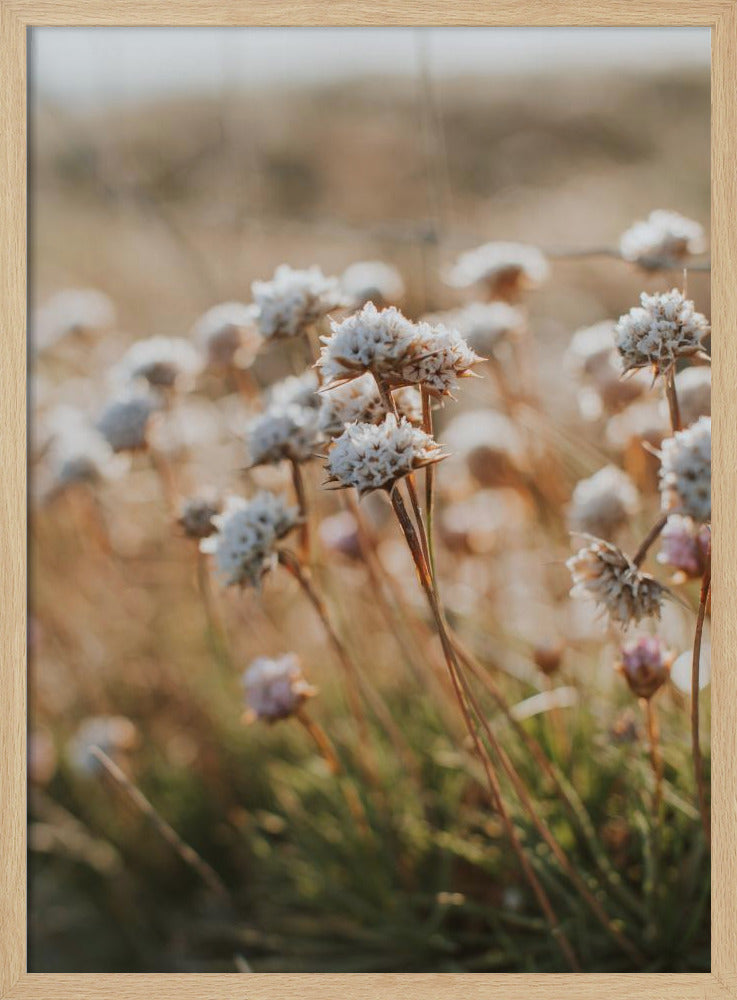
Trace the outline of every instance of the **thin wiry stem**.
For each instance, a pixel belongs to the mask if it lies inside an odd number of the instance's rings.
[[[311,565],[312,553],[310,519],[303,476],[299,463],[292,459],[290,463],[293,486],[299,509],[301,523],[299,529],[300,545],[299,558],[306,565]]]
[[[666,399],[668,403],[671,427],[674,434],[682,429],[681,419],[676,387],[675,382],[675,366],[671,366],[666,373],[664,377]]]
[[[425,504],[426,526],[428,545],[428,554],[429,566],[434,581],[436,577],[434,533],[434,491],[435,465],[431,463],[425,467]],[[423,385],[421,390],[422,396],[423,429],[429,436],[433,438],[433,422],[431,400],[427,387]]]
[[[668,519],[668,513],[663,513],[652,527],[641,543],[632,559],[633,564],[639,568],[647,555],[648,551],[663,531]]]
[[[702,581],[693,650],[691,684],[691,715],[692,753],[699,811],[707,845],[711,843],[710,819],[707,801],[700,741],[699,701],[700,685],[700,663],[703,629],[711,581],[711,553],[709,552]]]

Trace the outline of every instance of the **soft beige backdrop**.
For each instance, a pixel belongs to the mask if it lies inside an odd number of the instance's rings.
[[[731,500],[737,493],[737,405],[734,388],[737,377],[737,194],[737,4],[732,0],[625,0],[621,2],[492,2],[488,0],[387,0],[307,0],[295,5],[269,0],[178,0],[177,4],[150,0],[0,0],[0,110],[3,128],[0,161],[0,377],[0,547],[4,589],[0,600],[2,723],[0,727],[0,997],[41,997],[53,1000],[99,997],[272,998],[308,996],[355,1000],[372,996],[443,997],[576,998],[586,997],[689,1000],[706,997],[737,996],[737,783],[737,675],[733,654],[737,641],[737,563],[730,557],[737,547],[737,524]],[[25,698],[26,528],[25,484],[26,126],[26,30],[31,25],[371,25],[706,26],[712,28],[712,232],[714,483],[714,570],[712,680],[713,922],[711,975],[550,975],[542,976],[380,975],[66,976],[26,975],[25,764],[26,702]]]

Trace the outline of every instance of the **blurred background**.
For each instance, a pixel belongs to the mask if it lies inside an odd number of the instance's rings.
[[[102,373],[136,337],[186,336],[196,318],[217,302],[250,300],[250,284],[283,262],[339,275],[354,261],[380,259],[397,266],[406,284],[403,308],[412,317],[456,306],[459,296],[440,279],[460,252],[492,239],[531,243],[552,254],[553,277],[528,303],[545,405],[571,440],[598,444],[595,426],[584,432],[576,395],[565,382],[560,359],[574,329],[629,310],[643,290],[656,292],[681,281],[681,274],[645,274],[608,255],[624,230],[656,208],[672,209],[709,226],[710,142],[709,32],[690,29],[42,29],[30,31],[30,260],[32,312],[64,288],[96,288],[115,302],[116,322],[85,356],[32,364],[31,403],[39,410],[72,403],[94,410],[106,399]],[[360,938],[371,918],[337,895],[325,901],[322,923],[291,900],[318,898],[322,881],[287,844],[273,870],[266,862],[281,843],[302,747],[292,732],[246,733],[232,710],[233,687],[209,666],[189,549],[164,545],[166,517],[157,507],[157,487],[134,477],[126,487],[136,516],[111,515],[110,530],[123,559],[113,566],[94,540],[90,510],[71,505],[61,518],[40,514],[32,530],[31,726],[36,732],[29,968],[33,971],[204,971],[232,968],[233,956],[256,954],[256,970],[487,969],[494,960],[452,964],[440,945],[394,955],[391,948],[414,919],[398,906],[382,948]],[[107,713],[135,720],[133,774],[169,821],[236,885],[249,873],[244,900],[259,915],[233,929],[232,918],[194,892],[165,850],[140,837],[137,822],[64,764],[65,746],[85,717]],[[319,629],[300,621],[288,589],[276,592],[270,616],[244,603],[241,624],[279,652],[282,634],[298,634],[317,663],[325,642]],[[687,282],[698,309],[709,315],[709,274],[694,271]],[[276,745],[294,770],[263,773],[258,753]],[[263,383],[289,371],[273,354],[257,361],[256,378]],[[205,418],[194,414],[189,446],[203,445],[214,463]],[[488,381],[464,388],[463,405],[488,405]],[[345,946],[337,915],[343,905],[362,931]],[[457,581],[461,604],[479,583],[471,572]],[[239,452],[231,445],[218,458],[222,470],[237,468]],[[438,854],[423,855],[429,882],[440,872]],[[701,935],[692,968],[708,962],[708,942]],[[468,856],[459,881],[473,889],[473,860]],[[528,591],[515,613],[521,631],[530,608]],[[502,968],[527,969],[523,946],[520,958],[500,960]],[[438,764],[438,789],[451,779],[446,764]],[[557,591],[566,595],[568,584],[558,572]],[[677,968],[676,950],[660,968]],[[370,903],[389,913],[384,897]]]

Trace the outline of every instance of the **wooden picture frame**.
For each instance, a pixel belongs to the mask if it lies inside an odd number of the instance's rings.
[[[147,0],[0,0],[0,105],[2,109],[2,154],[0,158],[1,410],[0,537],[2,541],[0,783],[0,997],[75,1000],[87,998],[224,998],[247,996],[253,1000],[294,996],[359,1000],[372,996],[441,997],[543,997],[699,1000],[737,995],[737,664],[737,518],[732,507],[737,490],[737,410],[734,388],[737,371],[737,42],[737,0],[575,0],[509,3],[504,0],[426,0],[422,2],[314,0],[289,5],[275,0],[180,0],[176,3]],[[315,975],[74,975],[28,974],[26,970],[26,421],[26,49],[28,29],[35,26],[158,25],[185,26],[638,26],[698,26],[712,29],[712,241],[714,400],[715,433],[712,706],[713,761],[712,780],[713,824],[712,973],[685,975],[491,975]]]

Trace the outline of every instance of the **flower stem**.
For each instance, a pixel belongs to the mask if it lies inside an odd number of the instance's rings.
[[[711,843],[710,823],[703,769],[703,764],[700,746],[699,700],[700,684],[700,664],[703,629],[711,581],[711,553],[709,552],[702,582],[693,651],[691,683],[691,716],[692,752],[699,811],[707,845]]]
[[[306,565],[310,565],[312,554],[310,523],[304,480],[299,463],[292,459],[290,463],[293,486],[298,505],[301,522],[300,527],[300,547],[299,558]]]
[[[434,534],[434,490],[435,470],[434,463],[429,463],[425,469],[425,509],[429,567],[434,581],[436,577]],[[433,422],[431,402],[431,397],[424,384],[421,389],[422,397],[423,431],[431,437],[433,436]]]
[[[668,514],[664,512],[652,527],[641,543],[632,559],[633,564],[639,568],[643,562],[650,548],[660,535],[668,520]]]
[[[672,365],[665,375],[665,392],[668,404],[670,417],[671,426],[673,433],[682,430],[680,411],[675,383],[675,367]]]
[[[654,781],[653,808],[653,819],[656,843],[659,841],[659,834],[661,823],[663,772],[663,761],[661,752],[658,720],[653,698],[647,698],[644,707],[645,712],[650,756]]]

